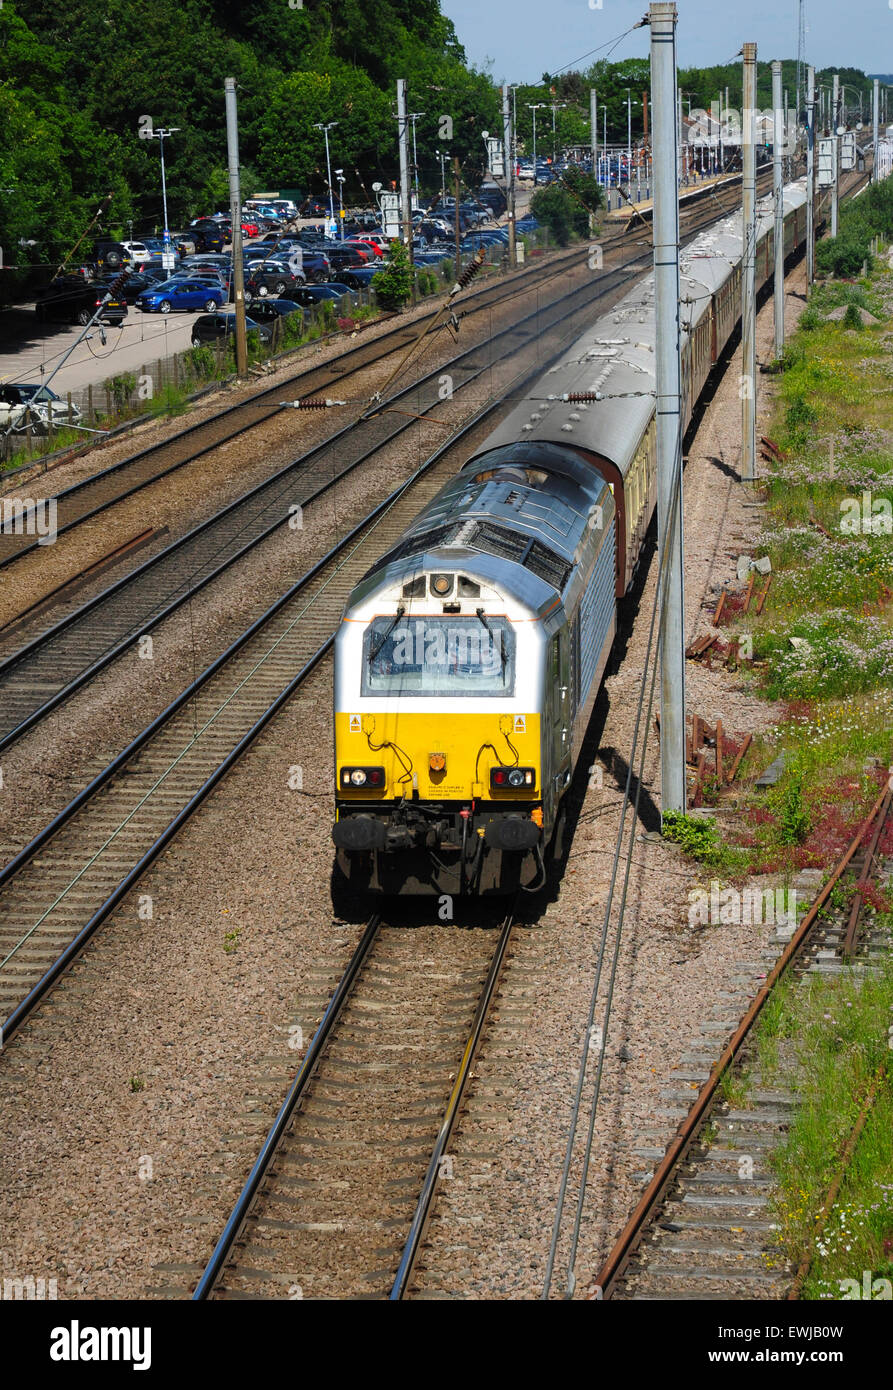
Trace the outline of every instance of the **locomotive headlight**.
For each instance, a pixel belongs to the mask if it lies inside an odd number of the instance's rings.
[[[346,789],[367,787],[369,788],[384,789],[386,781],[384,767],[348,767],[341,768],[339,780],[341,787]]]
[[[491,789],[498,791],[528,789],[532,791],[536,784],[536,772],[534,768],[526,767],[510,767],[500,766],[491,769],[490,778]]]
[[[452,592],[454,579],[454,575],[444,574],[436,574],[431,577],[430,584],[431,592],[439,597],[446,597]]]

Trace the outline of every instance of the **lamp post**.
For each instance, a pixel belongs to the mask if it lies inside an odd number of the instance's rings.
[[[339,217],[340,239],[343,243],[344,237],[344,215],[343,192],[343,187],[345,180],[343,169],[336,168],[335,172],[335,176],[339,184]]]
[[[436,150],[435,152],[440,161],[441,171],[441,203],[445,204],[446,193],[445,188],[445,161],[449,159],[449,151]]]
[[[631,138],[631,113],[633,105],[639,105],[639,102],[633,102],[630,95],[631,89],[627,87],[628,125],[628,144],[627,148],[628,160],[628,182],[631,182],[632,159]]]
[[[552,119],[552,158],[554,163],[556,156],[556,110],[565,108],[568,103],[556,103],[551,103]]]
[[[329,192],[330,216],[330,223],[334,223],[334,212],[332,178],[330,159],[329,143],[328,132],[339,123],[335,121],[325,123],[314,123],[314,128],[324,132],[325,142],[327,173]]]
[[[416,140],[416,121],[426,114],[425,112],[413,112],[409,114],[409,118],[412,123],[413,161],[414,182],[416,199],[417,205],[419,202],[419,191],[418,168]]]
[[[156,130],[154,128],[149,134],[149,138],[158,138],[160,143],[160,153],[162,188],[164,228],[164,243],[166,247],[169,243],[168,214],[166,191],[166,177],[164,153],[164,139],[182,128],[160,128]]]
[[[514,168],[517,168],[517,124],[516,101],[516,93],[521,83],[510,84],[510,88],[512,95],[512,156]]]
[[[529,109],[533,111],[533,174],[534,190],[536,186],[536,175],[537,171],[536,164],[536,111],[546,107],[547,103],[537,103],[535,104],[527,104]]]

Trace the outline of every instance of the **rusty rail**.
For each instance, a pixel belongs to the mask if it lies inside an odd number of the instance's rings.
[[[721,1079],[737,1056],[774,987],[798,953],[835,885],[856,853],[889,794],[889,788],[884,788],[820,893],[764,982],[699,1092],[692,1108],[680,1124],[652,1178],[597,1276],[594,1291],[588,1296],[593,1299],[608,1299],[639,1243],[649,1222],[673,1179],[677,1168],[692,1146],[706,1117]]]

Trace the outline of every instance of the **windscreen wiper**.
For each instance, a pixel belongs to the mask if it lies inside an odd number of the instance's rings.
[[[384,632],[374,650],[370,651],[369,660],[370,667],[377,657],[392,634],[401,619],[405,616],[406,610],[405,606],[401,605],[397,610],[395,617]]]
[[[500,652],[502,671],[505,674],[506,660],[505,644],[501,641],[497,641],[496,634],[487,619],[482,607],[478,607],[475,612],[490,637],[491,641],[498,646]]]

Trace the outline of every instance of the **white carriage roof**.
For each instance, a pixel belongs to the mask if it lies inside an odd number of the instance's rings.
[[[625,476],[653,412],[655,391],[654,273],[638,283],[608,314],[599,318],[533,387],[484,444],[480,452],[527,440],[581,448],[605,456]],[[695,238],[680,256],[680,290],[683,330],[692,330],[706,311],[710,300],[732,273],[742,254],[742,214],[738,211]],[[771,195],[757,203],[757,245],[765,238],[773,222],[773,201]],[[805,183],[801,180],[784,188],[784,215],[806,202]],[[576,404],[562,399],[566,394],[598,392],[600,399]]]

